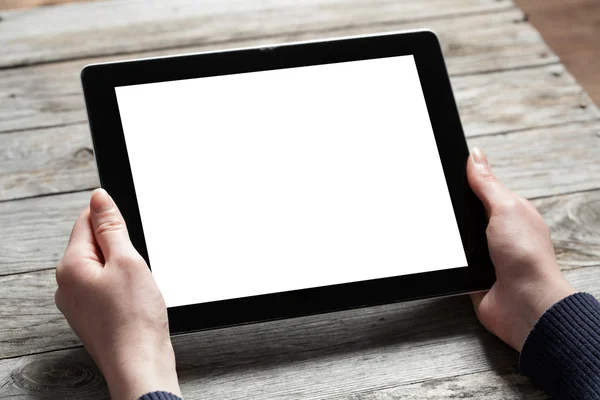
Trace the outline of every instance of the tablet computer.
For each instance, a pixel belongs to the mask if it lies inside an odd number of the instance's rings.
[[[177,333],[428,297],[487,290],[495,279],[485,236],[486,220],[483,208],[470,189],[465,176],[468,151],[437,36],[430,31],[405,32],[90,65],[82,70],[82,81],[101,184],[115,200],[125,218],[133,244],[148,263],[168,307],[171,333]]]

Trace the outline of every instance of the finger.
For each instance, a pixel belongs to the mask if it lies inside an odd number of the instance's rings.
[[[55,303],[59,311],[64,314],[64,309],[63,304],[64,304],[62,292],[61,293],[60,289],[57,289],[55,292]]]
[[[481,303],[483,299],[487,293],[487,291],[483,291],[485,292],[481,292],[471,293],[470,296],[471,300],[473,304],[474,309],[477,310],[478,310]]]
[[[102,261],[96,244],[90,219],[90,210],[88,206],[80,214],[75,223],[72,229],[68,244],[62,257],[56,267],[56,277],[57,283],[64,282],[64,276],[68,274],[68,270],[74,265],[89,264],[80,262],[83,260],[94,260],[101,265]]]
[[[92,194],[90,201],[90,213],[94,236],[106,261],[115,257],[129,255],[135,251],[129,237],[124,220],[116,205],[112,199],[104,189],[96,189]]]
[[[80,214],[75,223],[72,229],[67,248],[74,246],[78,246],[82,244],[94,244],[95,242],[92,226],[90,219],[90,210],[87,206]]]
[[[490,215],[494,207],[514,198],[514,194],[509,190],[500,182],[496,178],[489,165],[486,157],[482,150],[474,147],[468,160],[467,167],[467,176],[470,187],[476,195],[482,202],[488,215]]]
[[[489,331],[495,334],[496,333],[492,330],[492,326],[490,325],[489,314],[486,310],[489,306],[490,297],[488,295],[489,291],[483,291],[470,294],[470,296],[476,316],[483,326]]]

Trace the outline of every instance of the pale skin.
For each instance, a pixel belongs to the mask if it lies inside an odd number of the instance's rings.
[[[55,298],[58,306],[104,375],[113,399],[136,399],[145,393],[161,390],[181,396],[175,366],[175,359],[169,335],[166,307],[162,297],[145,262],[131,244],[125,223],[116,205],[104,190],[98,189],[92,195],[89,207],[82,212],[74,226],[68,246],[56,272],[58,287]],[[467,164],[467,174],[470,186],[483,203],[489,218],[487,233],[490,254],[496,270],[497,280],[489,292],[472,294],[471,298],[478,318],[487,329],[519,352],[527,336],[540,316],[553,304],[577,291],[564,279],[556,260],[548,228],[538,212],[529,202],[510,191],[497,180],[481,150],[474,148]]]

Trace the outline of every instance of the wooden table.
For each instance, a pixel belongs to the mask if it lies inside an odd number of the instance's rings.
[[[600,295],[600,112],[511,0],[290,0],[118,1],[88,2],[0,13],[0,398],[108,398],[108,393],[100,374],[54,304],[54,266],[60,258],[73,222],[98,183],[79,80],[80,68],[90,62],[424,27],[435,29],[441,38],[469,144],[485,148],[498,175],[510,188],[531,199],[550,225],[558,259],[568,279],[579,289]],[[456,397],[497,399],[520,398],[535,399],[548,398],[517,373],[518,354],[485,331],[475,318],[467,296],[405,303],[180,336],[173,339],[182,389],[187,399],[434,399]]]

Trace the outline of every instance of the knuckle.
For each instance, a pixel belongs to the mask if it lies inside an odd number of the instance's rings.
[[[82,264],[81,257],[74,253],[66,252],[62,259],[58,264],[55,270],[55,276],[57,284],[60,287],[67,288],[85,279],[84,268],[82,268]]]
[[[517,257],[519,261],[518,264],[524,266],[530,266],[535,264],[539,256],[539,249],[534,248],[530,243],[525,242],[520,244],[516,252],[518,255]]]
[[[519,199],[523,205],[525,209],[536,214],[539,214],[539,212],[533,203],[531,202],[527,199],[523,197],[519,196]]]
[[[121,230],[125,227],[121,219],[114,215],[112,215],[104,218],[97,226],[95,230],[97,235],[101,235],[112,232]]]
[[[140,265],[145,265],[144,259],[136,251],[132,251],[122,254],[116,255],[113,260],[114,263],[120,266],[124,267],[129,268]]]
[[[517,196],[517,202],[518,200],[521,204],[523,206],[526,208],[534,208],[532,204],[525,198],[521,196]]]
[[[56,268],[56,280],[58,287],[68,287],[74,284],[77,278],[77,274],[73,272],[75,268],[68,267],[64,268]]]
[[[64,314],[63,300],[62,293],[60,290],[61,289],[56,289],[54,297],[55,303],[59,311]]]
[[[486,171],[482,173],[481,172],[480,178],[481,176],[481,180],[485,182],[497,182],[497,179],[495,175],[490,171]]]
[[[63,274],[64,269],[59,262],[55,270],[55,278],[58,285],[59,286],[63,283],[64,279],[63,280],[64,272]]]
[[[505,200],[499,204],[500,211],[504,214],[512,214],[517,213],[524,209],[525,205],[522,201],[520,201],[518,197],[512,197],[510,198]]]
[[[65,258],[66,254],[58,264],[55,270],[55,276],[58,287],[68,284],[71,279],[71,274],[70,270],[72,269],[71,264]]]
[[[71,265],[76,264],[79,259],[78,254],[79,253],[78,249],[74,248],[68,248],[63,255],[62,259],[60,260],[58,265],[62,268],[69,268]]]

